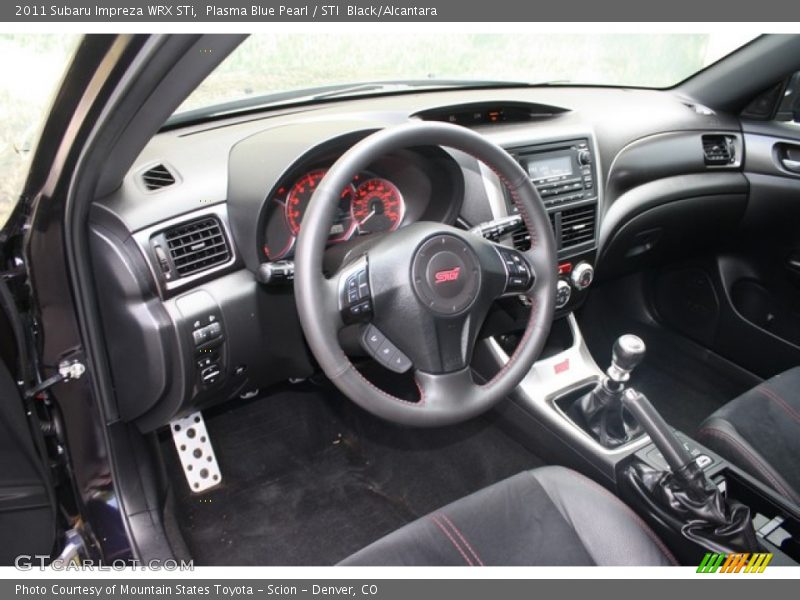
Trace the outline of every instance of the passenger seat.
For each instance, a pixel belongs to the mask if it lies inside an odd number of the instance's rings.
[[[795,367],[766,381],[731,401],[707,418],[701,425],[697,433],[697,440],[758,479],[795,503],[800,504],[800,367]]]

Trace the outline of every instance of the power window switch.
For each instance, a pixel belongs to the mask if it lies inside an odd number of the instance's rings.
[[[193,334],[193,340],[195,345],[201,345],[209,339],[208,330],[205,328],[201,328],[193,331],[192,336]]]

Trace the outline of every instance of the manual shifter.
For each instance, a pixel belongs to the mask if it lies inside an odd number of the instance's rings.
[[[606,447],[616,447],[634,439],[643,433],[641,427],[624,408],[622,399],[632,372],[636,366],[640,364],[645,355],[645,345],[641,338],[632,334],[624,334],[617,339],[612,350],[612,361],[605,375],[593,390],[575,402],[569,410],[570,417]]]

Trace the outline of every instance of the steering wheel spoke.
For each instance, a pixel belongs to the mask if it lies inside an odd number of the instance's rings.
[[[467,367],[460,370],[447,373],[435,374],[415,369],[414,376],[420,395],[420,403],[424,405],[427,410],[449,412],[454,410],[463,411],[474,410],[474,398],[479,395],[480,387],[474,382],[471,369]]]

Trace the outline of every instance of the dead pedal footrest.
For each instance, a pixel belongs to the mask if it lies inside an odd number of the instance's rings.
[[[221,473],[202,414],[198,411],[187,416],[174,419],[170,422],[170,429],[179,459],[190,490],[194,493],[201,493],[220,484],[222,480]]]

